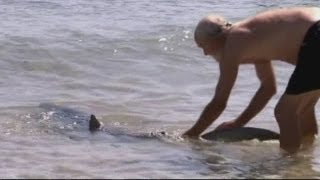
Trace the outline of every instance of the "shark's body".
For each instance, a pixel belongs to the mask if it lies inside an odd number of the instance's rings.
[[[124,130],[111,128],[102,125],[102,123],[93,115],[88,115],[87,113],[83,112],[70,108],[62,106],[49,103],[43,103],[45,104],[40,104],[40,108],[44,109],[50,115],[49,119],[55,120],[55,122],[58,122],[57,127],[63,126],[67,127],[72,126],[74,130],[86,130],[89,126],[89,130],[92,132],[98,131],[107,133],[111,135],[126,135],[139,138],[145,138],[164,137],[168,136],[168,133],[164,132],[139,133],[135,134],[133,133],[129,133]],[[201,138],[206,140],[213,141],[217,141],[232,142],[239,141],[256,139],[261,141],[279,139],[279,134],[275,132],[265,129],[250,127],[242,127],[233,129],[220,131],[212,131],[201,136]]]
[[[261,141],[270,140],[278,140],[279,138],[279,134],[275,132],[266,129],[250,127],[243,127],[239,128],[236,128],[228,130],[212,131],[201,136],[201,138],[212,141],[218,141],[231,142],[256,139]],[[101,124],[96,118],[93,114],[92,116],[91,114],[89,124],[89,129],[90,131],[94,131],[98,130],[102,128]],[[163,132],[159,132],[158,134],[152,134],[155,136],[161,135],[165,135],[167,133]]]

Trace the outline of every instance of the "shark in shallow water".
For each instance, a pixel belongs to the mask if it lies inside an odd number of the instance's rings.
[[[73,130],[80,130],[80,131],[89,129],[91,132],[95,132],[99,131],[101,132],[105,132],[112,135],[126,135],[139,138],[169,137],[170,136],[167,132],[161,131],[162,132],[140,133],[131,133],[124,130],[119,129],[115,129],[111,127],[105,126],[93,115],[88,115],[87,113],[70,108],[63,106],[50,103],[42,103],[39,107],[45,110],[44,113],[47,114],[49,119],[53,120],[59,124],[59,127],[62,126],[66,127],[71,125]],[[270,130],[260,128],[250,127],[242,127],[228,130],[212,131],[205,134],[200,137],[206,140],[213,141],[236,142],[236,141],[251,140],[256,139],[261,141],[270,140],[279,140],[279,134]]]
[[[270,130],[260,128],[250,127],[243,127],[239,128],[236,128],[228,130],[226,130],[212,131],[201,136],[202,139],[213,141],[235,142],[237,141],[250,140],[256,139],[261,141],[270,140],[278,140],[279,138],[279,134]],[[89,126],[89,130],[93,132],[99,130],[103,129],[102,124],[94,115],[90,115]],[[154,134],[155,136],[160,135],[166,135],[166,132],[159,132],[158,134]]]

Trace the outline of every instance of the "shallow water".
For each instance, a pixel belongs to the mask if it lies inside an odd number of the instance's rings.
[[[309,0],[255,1],[251,0],[229,1],[182,0],[178,1],[160,0],[151,1],[139,0],[71,0],[67,1],[31,0],[1,0],[0,5],[0,113],[1,117],[0,126],[0,173],[2,178],[205,178],[320,178],[319,140],[316,141],[314,148],[305,150],[294,156],[288,156],[281,152],[277,141],[264,142],[252,141],[233,143],[192,141],[184,140],[178,137],[195,122],[203,108],[213,95],[218,75],[218,65],[211,59],[204,56],[193,40],[193,30],[199,19],[209,13],[219,13],[234,22],[269,8],[308,5],[320,5],[317,1]],[[246,65],[242,67],[227,108],[222,116],[212,125],[211,129],[223,121],[233,119],[243,110],[258,87],[258,81],[251,66]],[[247,125],[278,131],[273,112],[273,108],[284,89],[293,67],[283,63],[275,62],[278,87],[278,93],[261,113]],[[95,114],[111,132],[89,133],[86,122],[90,114]],[[170,136],[154,138],[141,138],[133,135],[166,130]]]

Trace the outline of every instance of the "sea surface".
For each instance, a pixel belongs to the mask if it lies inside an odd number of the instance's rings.
[[[175,0],[0,0],[0,178],[161,178],[320,178],[320,147],[318,138],[313,147],[290,156],[282,152],[277,141],[260,142],[256,140],[230,143],[183,139],[179,136],[195,123],[204,107],[212,99],[219,74],[218,65],[212,58],[204,56],[201,49],[196,46],[193,37],[194,28],[200,19],[210,13],[219,14],[234,22],[268,9],[297,6],[319,6],[320,2],[315,0]],[[260,85],[251,65],[245,65],[240,67],[240,72],[226,110],[222,115],[208,130],[212,130],[222,122],[234,119],[242,112]],[[247,126],[264,128],[279,132],[272,110],[285,88],[289,77],[293,70],[291,65],[274,61],[278,92],[262,112],[251,121]],[[88,132],[88,121],[90,114],[95,114],[104,124],[108,131],[93,133]],[[157,137],[144,137],[138,135],[157,132],[166,131],[169,135]]]

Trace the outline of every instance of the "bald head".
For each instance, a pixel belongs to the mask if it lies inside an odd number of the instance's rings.
[[[228,27],[228,25],[226,21],[222,16],[214,15],[209,15],[200,20],[195,30],[194,37],[196,42],[198,43],[209,37],[215,37],[219,35],[223,30],[223,27],[227,25]]]

